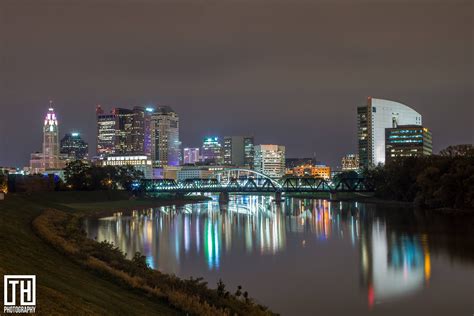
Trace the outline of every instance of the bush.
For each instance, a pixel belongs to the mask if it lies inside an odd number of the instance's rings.
[[[47,210],[33,221],[33,226],[38,235],[66,254],[70,255],[77,261],[88,268],[119,283],[134,289],[138,289],[156,298],[167,300],[170,304],[186,313],[197,315],[267,315],[272,314],[266,307],[256,304],[249,298],[247,292],[242,293],[240,285],[237,291],[238,295],[232,295],[226,290],[222,280],[218,284],[217,289],[209,289],[202,278],[184,280],[172,275],[165,274],[149,268],[143,255],[136,253],[131,260],[127,260],[125,254],[111,243],[105,241],[100,243],[87,238],[82,228],[80,218],[74,215],[54,210]]]

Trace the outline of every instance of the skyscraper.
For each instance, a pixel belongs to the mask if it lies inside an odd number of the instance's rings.
[[[183,151],[183,164],[193,164],[197,162],[199,162],[200,158],[199,152],[199,148],[184,148]]]
[[[201,158],[204,163],[217,164],[223,164],[224,162],[223,150],[221,142],[220,142],[218,137],[206,137],[203,142],[203,144],[201,154]]]
[[[129,109],[119,108],[115,108],[111,111],[115,119],[115,136],[114,153],[119,155],[124,154],[134,154],[134,147],[132,142],[133,138],[133,128],[132,130],[134,115],[133,111]]]
[[[50,106],[44,120],[43,129],[43,138],[42,153],[35,153],[31,155],[30,166],[32,173],[41,173],[46,171],[59,169],[64,167],[64,163],[60,160],[59,149],[59,138],[58,121],[54,111],[52,101],[50,101]]]
[[[113,154],[115,151],[115,123],[116,125],[115,116],[113,113],[105,114],[103,110],[99,104],[96,109],[97,125],[97,156],[104,157]]]
[[[367,100],[367,105],[363,106],[357,108],[358,120],[358,135],[359,155],[360,167],[365,168],[375,166],[380,163],[385,163],[385,129],[395,127],[398,125],[422,125],[422,116],[414,110],[407,106],[397,102],[369,97]]]
[[[254,170],[262,173],[272,178],[279,178],[283,176],[285,172],[285,146],[275,145],[256,145],[255,149]]]
[[[60,153],[65,156],[70,160],[81,160],[86,158],[88,154],[88,145],[81,137],[79,133],[68,133],[60,140]]]
[[[151,123],[150,121],[151,129],[151,156],[154,166],[158,167],[169,166],[177,166],[180,164],[181,156],[180,150],[181,144],[179,137],[179,118],[176,112],[170,106],[159,106],[151,115]]]
[[[131,127],[131,135],[128,139],[132,143],[128,146],[133,154],[144,154],[146,126],[145,122],[145,118],[146,112],[144,107],[136,106],[132,108]]]
[[[386,142],[386,163],[400,157],[425,156],[432,154],[432,136],[430,131],[426,128],[416,125],[400,125],[394,128],[388,128],[385,130]]]
[[[52,101],[50,101],[50,106],[47,113],[44,121],[43,132],[43,165],[45,170],[50,169],[55,169],[60,168],[59,153],[59,138],[58,121],[56,115],[52,106]]]
[[[236,136],[225,136],[224,139],[223,156],[224,160],[224,164],[230,165],[241,166],[245,166],[251,168],[253,167],[254,153],[254,137]]]
[[[151,157],[151,115],[154,109],[135,106],[132,110],[121,108],[114,108],[109,114],[105,114],[100,105],[96,107],[97,121],[97,155],[103,158],[112,155],[146,155]]]

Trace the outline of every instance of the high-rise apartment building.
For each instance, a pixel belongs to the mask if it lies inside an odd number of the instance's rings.
[[[179,137],[179,118],[176,112],[170,106],[159,106],[151,115],[150,130],[151,128],[151,156],[154,166],[158,167],[169,166],[179,166],[181,159],[181,151],[180,153],[181,144]]]
[[[87,158],[88,152],[88,145],[81,137],[79,133],[68,133],[60,140],[60,153],[65,156],[69,160],[81,160]]]
[[[275,145],[256,145],[255,147],[254,170],[262,173],[272,178],[278,178],[282,177],[285,173],[285,146]]]
[[[183,164],[192,164],[196,163],[200,161],[199,148],[184,148],[183,151]]]
[[[223,148],[221,143],[218,137],[206,137],[203,142],[201,154],[201,158],[204,163],[215,164],[224,164],[224,157]]]
[[[400,157],[423,156],[427,156],[432,154],[432,136],[430,131],[426,128],[416,125],[400,125],[394,128],[387,128],[385,131],[386,157],[386,163]]]
[[[422,125],[422,116],[414,110],[407,106],[397,102],[369,97],[365,106],[357,107],[358,125],[358,135],[359,155],[360,167],[365,168],[374,166],[385,163],[385,129],[395,127],[399,125]]]
[[[344,156],[341,161],[342,171],[354,171],[359,169],[359,155],[357,154],[348,154]]]
[[[244,166],[249,168],[253,168],[254,152],[254,137],[238,136],[224,136],[223,154],[224,164],[238,166]]]

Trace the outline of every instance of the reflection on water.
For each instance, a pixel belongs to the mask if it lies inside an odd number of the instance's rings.
[[[272,203],[269,196],[248,196],[242,195],[233,197],[229,204],[221,206],[215,201],[178,207],[170,206],[133,211],[129,217],[117,212],[114,216],[98,219],[88,219],[85,223],[85,229],[90,237],[113,242],[131,257],[137,250],[145,255],[148,263],[152,268],[186,277],[204,275],[211,279],[221,277],[225,280],[241,273],[239,266],[249,265],[256,267],[265,265],[265,273],[273,272],[270,277],[276,276],[291,287],[305,287],[308,279],[335,278],[344,276],[349,280],[353,273],[350,265],[339,269],[339,261],[329,262],[335,266],[325,270],[313,270],[311,266],[325,260],[332,260],[330,254],[337,253],[358,260],[358,276],[362,283],[358,285],[354,299],[345,303],[354,305],[355,311],[359,306],[358,294],[365,293],[365,312],[373,309],[375,304],[394,301],[418,292],[429,285],[432,272],[432,259],[430,253],[429,238],[427,234],[401,232],[391,228],[389,221],[382,216],[376,216],[375,207],[354,202],[346,203],[321,200],[288,199],[282,204]],[[283,314],[297,310],[296,301],[289,300],[282,304],[276,293],[265,300],[267,293],[260,293],[256,284],[252,294]],[[309,272],[300,279],[294,276],[286,278],[285,273],[299,266]],[[299,310],[298,314],[311,314],[315,307],[311,304],[324,304],[324,300],[316,300],[303,309]],[[253,285],[240,277],[240,282],[247,288]],[[263,272],[261,283],[268,282]],[[253,275],[254,281],[258,282],[259,275]],[[335,291],[343,292],[335,286]],[[328,311],[334,311],[328,306]]]

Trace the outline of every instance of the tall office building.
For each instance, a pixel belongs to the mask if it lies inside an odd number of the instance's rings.
[[[115,118],[115,135],[114,154],[118,155],[123,154],[130,154],[134,153],[134,147],[132,143],[133,135],[133,121],[134,115],[133,111],[129,109],[119,108],[115,108],[111,111]]]
[[[42,173],[48,170],[56,170],[64,167],[64,162],[60,161],[59,144],[59,136],[58,121],[52,105],[52,101],[50,101],[50,106],[44,120],[43,129],[43,138],[42,153],[35,153],[31,155],[30,164],[31,173]]]
[[[282,177],[285,173],[285,146],[273,145],[258,145],[253,148],[255,148],[254,169],[259,172],[263,173],[272,178],[278,178]]]
[[[200,161],[199,148],[184,148],[183,151],[183,164],[193,164]]]
[[[224,158],[222,145],[218,137],[206,137],[203,142],[201,154],[201,158],[204,163],[215,164],[224,164]]]
[[[52,106],[52,101],[50,101],[50,107],[44,121],[43,132],[43,165],[45,170],[50,169],[56,169],[60,168],[59,151],[59,138],[58,121]]]
[[[97,156],[104,157],[115,153],[115,127],[116,125],[115,116],[112,112],[108,114],[104,113],[104,112],[100,105],[96,106],[97,128]]]
[[[60,140],[60,153],[65,156],[69,160],[81,160],[87,158],[88,152],[88,145],[81,137],[79,133],[68,133]]]
[[[366,106],[357,107],[358,121],[358,135],[359,155],[360,167],[365,168],[374,166],[385,163],[385,129],[395,127],[399,125],[422,125],[422,116],[414,110],[407,106],[398,102],[368,97]]]
[[[151,115],[150,130],[151,128],[151,156],[154,166],[158,167],[169,166],[179,166],[181,159],[181,152],[180,154],[181,143],[179,139],[179,118],[176,112],[170,106],[159,106]]]
[[[400,125],[394,128],[388,128],[385,130],[386,154],[386,163],[400,157],[423,156],[427,156],[432,154],[432,136],[430,131],[426,128],[416,125]]]
[[[132,109],[114,108],[111,112],[105,114],[100,105],[96,107],[97,123],[97,156],[104,157],[112,155],[146,155],[150,157],[152,153],[151,130],[151,115],[154,110],[151,108],[147,108],[136,106]]]
[[[144,154],[145,140],[145,114],[146,112],[144,107],[136,106],[132,108],[131,125],[131,136],[127,139],[131,142],[128,147],[130,148],[130,153],[137,154]]]
[[[254,153],[254,137],[236,136],[225,136],[224,139],[223,154],[224,164],[238,166],[245,166],[251,168],[253,167]]]

